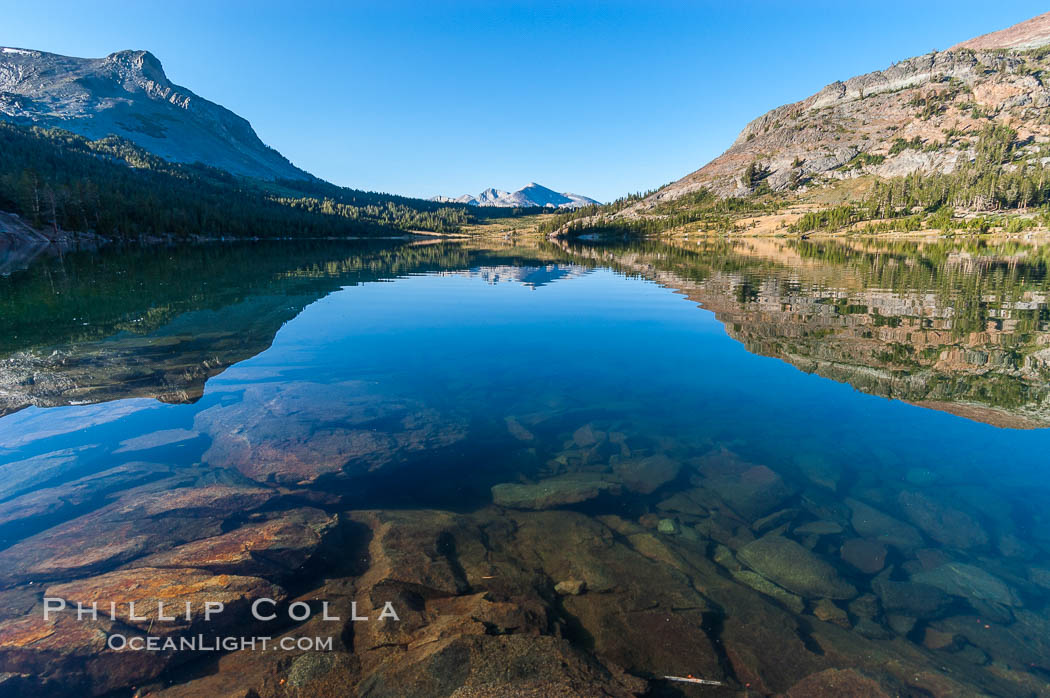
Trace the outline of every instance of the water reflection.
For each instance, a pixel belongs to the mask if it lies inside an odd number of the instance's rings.
[[[278,696],[286,683],[313,695],[350,685],[371,696],[531,691],[535,694],[688,694],[660,676],[698,676],[723,683],[704,693],[1008,695],[1045,693],[1050,669],[1050,488],[1042,473],[1050,426],[1046,254],[1040,248],[706,240],[636,244],[590,242],[532,246],[284,244],[179,248],[116,251],[46,260],[0,280],[3,417],[0,424],[0,668],[13,691],[98,693],[134,685],[164,695],[203,695],[237,686]],[[178,636],[246,631],[249,603],[261,597],[348,606],[375,617],[387,600],[403,611],[401,623],[279,623],[265,632],[333,636],[334,653],[157,653],[132,662],[99,644],[105,633]],[[43,595],[79,602],[136,602],[150,620],[42,618]],[[203,602],[218,594],[231,609],[215,624],[202,618]],[[173,625],[158,620],[158,600],[192,608]]]
[[[864,392],[907,401],[995,425],[1016,428],[1050,427],[1050,290],[1046,249],[1016,245],[962,247],[948,243],[805,242],[755,238],[730,244],[701,241],[697,244],[576,247],[574,252],[622,271],[651,278],[682,292],[716,314],[728,333],[755,353],[782,359],[802,370],[847,383]]]

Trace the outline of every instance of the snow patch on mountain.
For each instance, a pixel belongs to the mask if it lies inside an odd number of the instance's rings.
[[[435,196],[430,200],[443,203],[462,203],[480,206],[513,207],[539,207],[567,209],[599,204],[597,200],[584,196],[567,192],[560,193],[533,182],[514,192],[510,192],[491,188],[486,189],[476,196],[466,195],[457,197]]]

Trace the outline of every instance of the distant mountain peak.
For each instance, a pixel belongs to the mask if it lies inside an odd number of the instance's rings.
[[[568,192],[560,193],[535,182],[531,182],[513,193],[493,188],[486,189],[476,196],[466,195],[458,197],[436,196],[430,200],[446,203],[465,203],[470,205],[504,207],[540,207],[565,209],[576,208],[601,203],[591,198]]]
[[[171,162],[203,163],[237,175],[271,180],[281,178],[304,180],[314,179],[261,141],[247,120],[169,80],[158,57],[145,50],[121,50],[99,59],[70,57],[41,51],[11,47],[0,47],[0,120],[67,130],[94,140],[111,135],[122,137]]]

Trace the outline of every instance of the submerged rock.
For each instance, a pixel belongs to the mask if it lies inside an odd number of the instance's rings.
[[[39,528],[42,521],[56,522],[94,502],[102,503],[147,481],[160,479],[170,474],[170,467],[155,463],[132,462],[89,475],[66,483],[29,492],[4,502],[0,508],[0,542],[22,538],[27,530]]]
[[[0,465],[0,500],[5,500],[31,491],[47,483],[69,476],[81,467],[80,454],[83,449],[64,449]]]
[[[1028,569],[1028,578],[1032,583],[1045,589],[1050,590],[1050,568],[1038,567],[1033,567]]]
[[[965,513],[917,492],[904,491],[899,495],[898,500],[907,518],[926,533],[933,539],[947,546],[965,549],[985,545],[988,541],[988,535],[974,519]]]
[[[30,537],[0,553],[0,583],[57,580],[103,572],[150,553],[190,541],[218,535],[225,520],[235,514],[239,515],[261,506],[277,495],[267,487],[213,484],[199,487],[185,486],[170,490],[147,487],[128,493],[114,503]]]
[[[822,520],[801,525],[796,527],[793,532],[800,535],[815,535],[819,536],[834,535],[840,534],[843,530],[842,526],[833,521]]]
[[[632,459],[619,461],[614,467],[614,472],[628,489],[643,494],[649,494],[676,478],[681,467],[679,463],[663,455],[656,455],[641,459]]]
[[[393,396],[364,381],[328,385],[303,381],[283,384],[269,383],[247,385],[239,402],[211,407],[196,414],[194,428],[210,436],[213,442],[203,457],[206,463],[235,468],[248,477],[258,481],[275,481],[292,484],[312,481],[323,475],[356,474],[381,468],[409,454],[449,446],[466,436],[465,422],[453,416],[440,414],[413,399]]]
[[[798,509],[791,508],[778,511],[761,518],[752,523],[751,529],[757,534],[760,534],[778,527],[790,522],[800,513]]]
[[[937,587],[917,582],[904,582],[892,581],[888,579],[889,570],[872,581],[872,589],[878,596],[884,608],[889,612],[897,611],[920,618],[937,617],[951,602],[950,597]]]
[[[581,448],[587,448],[598,443],[606,438],[605,433],[594,429],[588,424],[577,429],[573,434],[573,441],[575,445]]]
[[[928,585],[940,589],[949,594],[966,598],[993,602],[1009,606],[1021,606],[1020,600],[1014,591],[1000,579],[975,566],[958,562],[951,562],[931,570],[920,572],[912,577],[914,582]]]
[[[586,589],[586,583],[581,580],[572,579],[559,582],[555,585],[555,592],[561,595],[570,595],[574,596],[583,593]]]
[[[934,650],[938,650],[948,648],[955,644],[955,635],[950,632],[943,632],[931,627],[927,627],[924,632],[923,645],[929,649]]]
[[[781,507],[784,502],[794,494],[794,489],[770,468],[745,462],[729,451],[721,450],[705,455],[698,466],[705,479],[702,484],[716,492],[732,509],[749,521],[754,521]]]
[[[658,520],[657,530],[661,533],[674,535],[680,532],[679,526],[676,520],[668,518]]]
[[[805,607],[804,602],[801,597],[786,590],[770,581],[761,575],[748,570],[737,569],[731,571],[733,578],[759,592],[777,600],[794,613],[802,613]]]
[[[101,613],[97,621],[87,617],[79,621],[73,613],[56,613],[44,620],[42,610],[25,617],[0,623],[0,694],[15,696],[100,695],[151,679],[159,674],[171,660],[170,653],[116,651],[107,648],[107,636],[113,632],[118,632],[130,638],[140,636],[139,632],[106,619]],[[2,680],[5,675],[21,676],[19,689],[24,692],[6,692],[13,687]]]
[[[879,613],[879,605],[878,598],[873,594],[869,593],[860,596],[848,603],[848,608],[850,613],[859,618],[871,620]]]
[[[887,550],[886,546],[881,542],[868,539],[851,539],[842,544],[840,554],[843,560],[865,574],[875,574],[882,570],[885,565]]]
[[[189,568],[139,568],[131,570],[124,570],[48,587],[46,597],[65,599],[69,604],[98,605],[100,613],[112,603],[116,604],[117,617],[121,622],[157,634],[169,634],[196,627],[205,622],[205,604],[211,602],[224,604],[226,610],[207,621],[209,629],[246,622],[248,605],[255,599],[263,597],[280,601],[287,596],[282,588],[257,577],[219,574],[214,575],[204,570]],[[162,615],[174,617],[171,621],[160,619],[161,603],[164,607]],[[186,618],[187,603],[190,609],[190,618]],[[134,604],[134,616],[130,604]]]
[[[657,504],[657,509],[664,511],[669,511],[694,516],[706,517],[709,513],[705,507],[691,495],[696,490],[687,490],[675,494],[663,500]]]
[[[804,476],[817,486],[833,491],[837,490],[842,477],[841,468],[830,463],[822,456],[818,454],[808,454],[795,457],[795,463]]]
[[[813,607],[813,615],[821,621],[830,622],[849,629],[850,625],[846,611],[841,608],[829,599],[824,598],[817,601]]]
[[[596,660],[564,639],[547,636],[532,637],[525,635],[489,635],[478,633],[412,646],[377,667],[356,688],[358,695],[393,698],[399,696],[495,696],[499,695],[608,697],[627,698],[646,692],[646,682]]]
[[[911,468],[905,473],[904,480],[911,484],[919,486],[926,486],[934,484],[941,479],[940,475],[926,468]]]
[[[712,559],[718,564],[724,567],[731,572],[740,571],[742,568],[729,548],[721,544],[716,544]]]
[[[336,517],[312,508],[305,508],[280,515],[264,522],[248,524],[227,533],[178,546],[168,551],[143,558],[132,563],[132,567],[187,567],[205,569],[218,574],[248,575],[279,579],[290,575],[299,569],[320,547],[325,536],[335,529]]]
[[[787,698],[837,698],[849,696],[851,698],[889,698],[892,694],[887,692],[875,681],[852,669],[828,669],[808,676],[793,686],[787,693]]]
[[[200,437],[199,432],[183,429],[169,429],[149,433],[141,436],[130,438],[120,442],[119,448],[115,449],[114,453],[130,452],[146,450],[177,444]]]
[[[832,566],[807,549],[792,540],[773,534],[769,534],[746,545],[738,551],[738,559],[756,572],[789,590],[807,598],[827,597],[833,599],[846,599],[856,596],[856,588],[841,579]]]
[[[910,633],[917,623],[917,619],[910,616],[895,614],[888,614],[886,619],[888,624],[893,631],[899,635],[906,635]]]
[[[578,472],[541,480],[534,484],[505,483],[494,485],[491,489],[494,503],[499,506],[518,509],[529,509],[538,510],[578,503],[596,498],[604,493],[616,495],[621,494],[622,486],[620,482],[606,475],[588,472]]]
[[[886,514],[864,503],[854,499],[845,499],[852,513],[851,524],[858,534],[866,538],[870,538],[903,550],[909,550],[923,546],[922,536],[917,529]]]
[[[510,416],[505,417],[505,423],[509,433],[516,439],[525,442],[530,442],[535,440],[535,435],[527,429],[514,417]]]

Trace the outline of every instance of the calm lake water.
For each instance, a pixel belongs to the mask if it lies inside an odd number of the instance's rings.
[[[157,692],[190,679],[202,687],[228,668],[212,659],[181,655],[100,677],[87,675],[108,649],[60,646],[48,662],[24,659],[44,650],[20,633],[46,594],[70,599],[135,598],[115,571],[137,569],[142,577],[195,570],[269,580],[295,595],[323,598],[338,580],[361,587],[384,558],[433,623],[443,599],[488,591],[486,603],[539,604],[548,619],[532,630],[649,681],[651,695],[793,694],[839,695],[1050,695],[1050,321],[1049,250],[1018,244],[757,241],[684,240],[674,244],[604,241],[520,246],[271,243],[115,250],[42,258],[0,280],[0,671],[16,671],[29,688],[102,692],[154,681]],[[361,664],[326,666],[299,686],[339,671],[365,695],[450,695],[477,675],[444,681],[442,671],[344,633],[342,652],[440,677],[425,685]],[[250,532],[289,517],[318,534],[279,540]],[[287,663],[244,670],[235,681],[290,675]],[[367,531],[360,568],[349,563],[355,531]],[[247,556],[204,542],[239,535]],[[401,541],[382,536],[384,516],[407,532]],[[666,676],[704,676],[723,687],[667,681]],[[432,579],[439,563],[448,566],[452,587]]]

